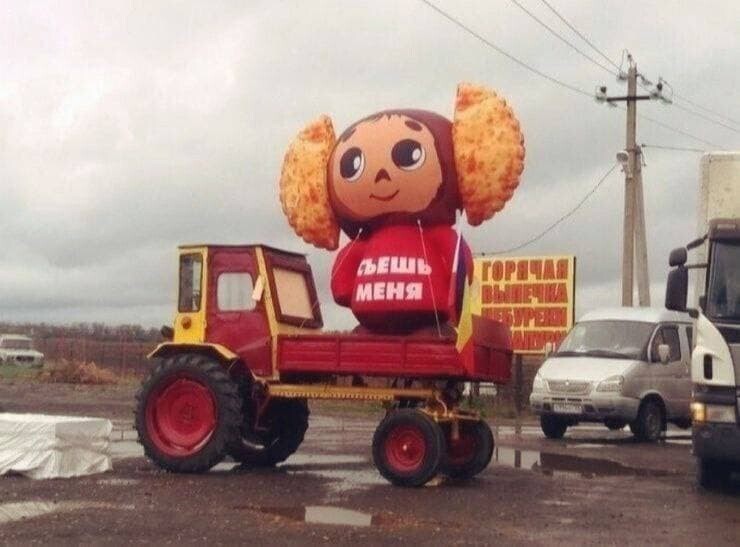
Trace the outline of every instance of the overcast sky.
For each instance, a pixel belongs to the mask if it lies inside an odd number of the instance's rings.
[[[176,245],[187,242],[264,242],[309,254],[322,296],[324,318],[330,327],[350,326],[352,318],[332,303],[327,290],[331,254],[308,247],[293,234],[279,208],[277,186],[282,158],[289,141],[304,124],[323,112],[331,116],[337,130],[374,111],[395,107],[429,108],[451,118],[457,82],[472,81],[496,88],[513,106],[525,133],[527,157],[521,186],[505,210],[479,228],[463,230],[475,252],[491,252],[516,245],[544,229],[578,202],[614,162],[616,152],[624,147],[625,114],[541,79],[475,40],[418,0],[327,2],[30,2],[10,0],[0,8],[0,321],[141,323],[150,327],[170,322],[175,306]],[[678,94],[739,122],[740,2],[636,1],[609,2],[550,0],[551,4],[619,64],[624,47],[633,52],[640,71],[653,80],[664,76]],[[598,306],[620,304],[622,175],[617,169],[575,215],[518,254],[576,254],[578,261],[578,314]],[[590,91],[602,83],[617,95],[625,85],[554,38],[508,0],[458,2],[435,0],[438,5],[520,59],[568,84]],[[699,153],[645,149],[644,181],[653,302],[662,303],[668,251],[694,237]],[[724,148],[740,150],[740,134],[656,101],[640,103],[637,111]],[[639,120],[638,143],[709,149],[709,145]],[[571,41],[579,40],[538,0],[519,1]]]

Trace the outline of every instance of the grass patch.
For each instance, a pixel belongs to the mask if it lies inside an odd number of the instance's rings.
[[[37,378],[41,372],[41,368],[30,368],[20,367],[13,365],[0,365],[0,380],[32,380]]]

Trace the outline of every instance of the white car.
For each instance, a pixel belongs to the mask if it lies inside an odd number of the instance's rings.
[[[31,338],[22,335],[6,334],[0,334],[0,365],[13,365],[23,367],[39,367],[43,366],[44,360],[44,355],[33,348],[33,344]]]

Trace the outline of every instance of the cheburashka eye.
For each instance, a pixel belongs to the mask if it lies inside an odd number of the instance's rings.
[[[349,182],[353,182],[357,181],[364,171],[365,165],[365,157],[362,151],[357,147],[353,147],[345,151],[340,160],[339,166],[341,176]]]
[[[409,171],[417,169],[423,165],[426,155],[424,148],[419,142],[412,139],[404,139],[394,144],[391,154],[393,162],[401,169]]]

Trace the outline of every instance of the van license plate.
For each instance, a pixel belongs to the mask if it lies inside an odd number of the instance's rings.
[[[579,414],[583,411],[581,405],[573,404],[553,403],[553,410],[558,413],[575,414]]]

